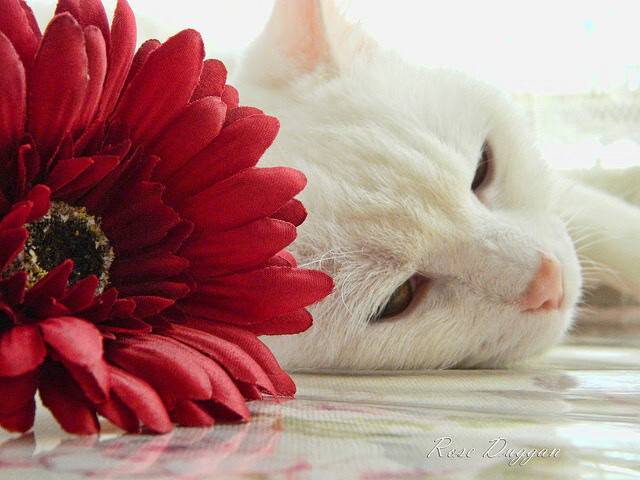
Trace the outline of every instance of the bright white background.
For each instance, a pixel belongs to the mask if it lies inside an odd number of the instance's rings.
[[[511,0],[424,0],[347,0],[349,17],[357,21],[385,47],[395,49],[409,61],[420,65],[453,67],[464,70],[514,93],[575,93],[628,91],[637,89],[640,73],[640,0]],[[195,28],[203,34],[209,58],[215,56],[227,62],[260,32],[269,15],[273,0],[129,0],[139,23],[139,42],[151,37],[162,40],[183,28]],[[547,140],[541,145],[546,156],[559,167],[587,167],[597,164],[616,168],[640,163],[640,146],[627,140],[602,146],[596,138],[573,144]],[[52,16],[54,0],[29,0],[42,26]],[[103,0],[110,16],[116,0]]]
[[[385,46],[396,49],[408,59],[419,64],[457,67],[471,72],[511,91],[556,92],[578,92],[592,89],[607,90],[626,83],[629,66],[640,65],[640,0],[541,0],[531,1],[481,0],[442,0],[438,1],[404,0],[350,0],[350,16],[361,21],[367,30]],[[266,21],[272,4],[272,0],[129,0],[141,25],[141,40],[153,36],[162,37],[186,27],[195,28],[203,34],[210,54],[239,50],[258,34]],[[50,16],[53,9],[52,0],[30,0],[30,4],[35,6],[41,21]],[[114,0],[105,0],[108,10],[113,11]]]

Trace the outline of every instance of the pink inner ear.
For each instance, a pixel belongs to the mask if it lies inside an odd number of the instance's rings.
[[[243,64],[241,76],[245,76],[253,82],[280,83],[314,71],[321,67],[324,73],[336,72],[352,63],[356,57],[369,56],[375,49],[375,42],[363,33],[357,26],[349,24],[344,16],[339,13],[332,0],[276,0],[271,16],[262,34],[247,51]]]
[[[323,17],[321,2],[310,0],[277,0],[266,30],[273,33],[277,43],[288,57],[294,58],[300,61],[300,68],[305,71],[313,70],[319,64],[330,61],[330,49]]]

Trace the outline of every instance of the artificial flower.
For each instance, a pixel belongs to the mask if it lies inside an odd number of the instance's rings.
[[[275,138],[279,122],[254,108],[239,106],[238,92],[226,83],[226,70],[219,60],[204,60],[204,46],[197,31],[185,30],[163,42],[148,40],[136,51],[135,18],[125,0],[119,0],[110,26],[100,0],[61,0],[43,35],[30,9],[22,0],[0,0],[0,311],[0,425],[12,431],[26,431],[33,425],[36,391],[66,431],[87,434],[98,432],[97,412],[128,431],[138,431],[142,424],[156,433],[170,431],[173,423],[200,426],[223,420],[248,420],[246,400],[294,394],[295,386],[257,335],[298,333],[311,326],[311,318],[305,307],[331,293],[332,280],[321,272],[296,268],[295,260],[282,249],[290,244],[306,212],[296,197],[306,182],[301,172],[286,168],[255,168],[256,163]]]

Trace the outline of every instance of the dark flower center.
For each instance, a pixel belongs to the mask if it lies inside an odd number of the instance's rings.
[[[69,279],[69,285],[91,275],[96,275],[100,282],[96,293],[102,292],[107,284],[109,268],[114,258],[114,254],[107,238],[101,230],[99,218],[88,214],[84,207],[74,207],[62,202],[52,202],[50,209],[43,217],[25,226],[30,234],[24,248],[3,273],[4,278],[24,270],[28,275],[28,286],[32,286],[50,271],[68,259],[74,260],[74,268]]]

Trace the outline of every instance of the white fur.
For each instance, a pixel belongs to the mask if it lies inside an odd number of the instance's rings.
[[[236,82],[244,104],[257,106],[281,120],[280,134],[261,162],[262,166],[286,164],[304,171],[310,182],[300,197],[310,213],[291,249],[303,267],[321,269],[334,277],[337,291],[312,309],[315,324],[301,335],[263,338],[286,369],[323,369],[436,368],[458,366],[501,366],[539,354],[560,340],[571,323],[582,286],[580,267],[574,247],[558,211],[567,212],[557,199],[574,206],[577,199],[585,203],[584,190],[559,181],[543,161],[517,115],[502,95],[491,87],[457,72],[414,67],[382,49],[320,1],[279,0],[266,30],[248,52]],[[561,310],[522,314],[515,303],[526,289],[539,265],[541,253],[558,259],[563,268],[565,296]],[[394,320],[370,325],[367,319],[384,305],[393,291],[416,271],[432,279],[431,288],[417,293],[411,306]],[[488,139],[496,157],[495,178],[481,195],[482,201],[471,192],[470,186],[484,140]]]

